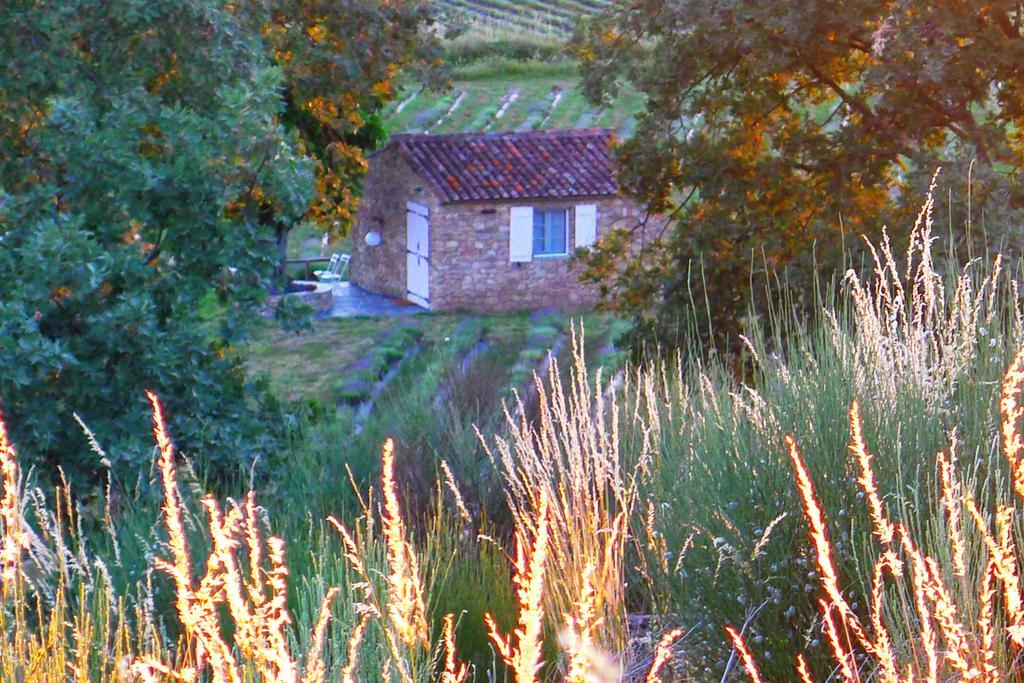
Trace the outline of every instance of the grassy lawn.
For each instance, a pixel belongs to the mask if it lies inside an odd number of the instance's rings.
[[[394,323],[394,319],[378,318],[334,318],[314,322],[314,332],[298,335],[282,332],[273,321],[260,321],[252,339],[245,351],[249,371],[255,375],[267,375],[278,398],[288,401],[311,397],[330,403],[338,386],[342,370],[368,348],[376,335]]]

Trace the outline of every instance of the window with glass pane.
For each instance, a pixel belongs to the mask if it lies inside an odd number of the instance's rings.
[[[565,255],[567,242],[567,210],[534,210],[534,231],[533,252],[535,256],[552,255]]]

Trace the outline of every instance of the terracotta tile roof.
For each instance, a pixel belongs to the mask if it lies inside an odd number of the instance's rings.
[[[437,135],[394,135],[391,141],[415,169],[428,179],[446,202],[608,196],[618,192],[611,150],[614,133],[603,129],[585,129],[516,133]]]

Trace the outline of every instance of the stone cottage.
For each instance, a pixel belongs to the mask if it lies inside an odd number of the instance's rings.
[[[604,129],[537,132],[446,135],[398,135],[371,157],[364,183],[364,195],[354,228],[350,278],[353,283],[371,291],[409,300],[428,309],[497,312],[554,306],[569,309],[591,307],[598,299],[597,287],[581,284],[568,259],[575,249],[589,247],[613,228],[635,225],[643,213],[635,203],[619,195],[611,151],[613,133]]]

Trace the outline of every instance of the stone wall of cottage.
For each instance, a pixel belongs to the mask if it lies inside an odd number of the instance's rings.
[[[575,242],[574,205],[593,202],[598,208],[597,238],[615,228],[635,225],[641,214],[633,201],[616,198],[446,204],[431,217],[431,307],[435,310],[471,310],[483,312],[501,312],[549,307],[571,310],[592,307],[600,299],[597,287],[579,282],[580,264],[571,265],[568,257],[550,256],[535,257],[531,262],[510,263],[509,255],[510,208],[514,205],[530,205],[537,209],[569,209],[569,250]]]
[[[571,266],[568,257],[535,257],[532,262],[509,263],[510,208],[514,205],[530,205],[538,209],[569,209],[569,246],[574,245],[574,205],[590,202],[598,206],[597,239],[614,228],[634,226],[642,215],[635,203],[625,198],[578,198],[563,200],[455,203],[442,204],[436,192],[414,171],[395,149],[385,149],[373,157],[364,184],[364,193],[352,234],[351,281],[367,290],[405,299],[407,286],[406,259],[406,204],[409,200],[427,206],[430,213],[430,259],[429,284],[431,309],[501,312],[550,307],[572,310],[590,308],[600,299],[597,287],[579,282],[580,265]],[[365,237],[370,230],[380,232],[382,240],[378,247],[366,246]]]
[[[397,151],[386,147],[371,158],[368,172],[364,179],[364,192],[352,231],[351,242],[350,281],[368,290],[398,298],[405,298],[407,290],[406,239],[406,209],[408,201],[426,205],[433,217],[440,205],[438,197],[426,180],[419,177]],[[381,233],[381,245],[369,248],[364,238],[370,230]]]

